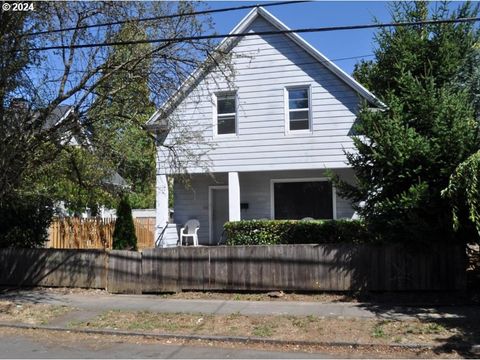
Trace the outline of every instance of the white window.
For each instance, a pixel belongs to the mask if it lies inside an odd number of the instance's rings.
[[[236,93],[232,92],[228,93],[221,93],[216,95],[216,117],[217,115],[216,123],[217,135],[229,134],[236,134]]]
[[[304,130],[310,130],[310,86],[302,86],[300,87],[294,87],[286,89],[287,97],[287,125],[289,131]]]

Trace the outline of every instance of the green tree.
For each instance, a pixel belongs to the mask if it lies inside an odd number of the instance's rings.
[[[35,163],[43,155],[41,151],[32,151],[31,144],[32,133],[38,130],[38,125],[30,117],[32,105],[15,99],[18,95],[29,94],[29,78],[25,71],[27,67],[35,65],[40,60],[40,56],[25,49],[36,44],[35,39],[23,36],[25,33],[37,31],[48,21],[45,4],[39,4],[37,11],[19,13],[0,11],[0,167],[0,248],[7,247],[39,247],[47,240],[47,232],[54,210],[52,202],[49,198],[33,194],[22,187],[22,175],[31,163]]]
[[[208,15],[191,16],[191,13],[205,8],[205,4],[190,1],[172,2],[131,2],[80,1],[76,2],[37,2],[34,11],[20,13],[0,11],[0,214],[6,214],[13,201],[21,206],[27,201],[32,201],[32,209],[45,197],[49,200],[63,200],[75,211],[108,203],[117,194],[105,183],[104,171],[119,170],[128,182],[132,190],[130,197],[136,207],[153,206],[154,184],[152,180],[153,146],[140,127],[111,125],[116,136],[126,134],[122,139],[123,144],[109,148],[108,125],[103,133],[99,130],[96,146],[88,146],[82,150],[69,150],[62,138],[80,126],[84,133],[91,131],[96,118],[89,115],[114,101],[118,104],[128,104],[111,112],[119,120],[125,113],[128,121],[142,123],[154,110],[146,94],[148,88],[155,103],[162,103],[178,88],[179,84],[213,52],[216,44],[211,39],[195,40],[194,36],[209,32],[212,26]],[[124,20],[131,24],[122,29],[131,38],[192,38],[186,41],[155,44],[148,48],[136,47],[125,56],[119,55],[121,46],[81,47],[77,45],[109,42],[118,38],[121,28],[117,23]],[[78,117],[70,117],[52,126],[52,115],[63,105],[72,105]],[[173,20],[167,16],[140,24],[136,19],[152,15],[179,15]],[[61,51],[32,51],[31,49],[50,45],[65,46]],[[134,88],[137,83],[141,84],[117,102],[116,93],[123,93],[123,86]],[[143,107],[137,115],[130,109],[141,101]],[[100,29],[83,26],[96,23],[107,23]],[[174,156],[179,145],[175,142],[169,149]],[[189,137],[179,136],[183,144],[192,142]],[[49,32],[61,28],[73,28],[66,32]],[[116,73],[123,74],[114,80]],[[169,123],[171,130],[177,126]],[[101,154],[115,154],[110,157]],[[0,223],[8,221],[0,218]]]
[[[113,249],[118,250],[137,250],[137,242],[131,209],[130,205],[126,197],[122,197],[117,208],[117,217],[114,230],[113,237]]]
[[[451,176],[448,186],[441,194],[452,203],[453,209],[452,213],[455,230],[459,230],[462,224],[470,224],[475,227],[477,234],[476,240],[480,239],[480,152],[477,151],[458,166],[455,171]],[[454,82],[457,87],[467,92],[474,107],[477,121],[480,121],[480,43],[477,43],[473,51],[467,58],[465,64],[461,69]]]
[[[53,201],[57,203],[62,202],[71,215],[78,215],[88,210],[94,216],[98,214],[98,208],[102,205],[112,209],[118,204],[118,195],[122,189],[110,182],[113,172],[113,166],[109,161],[87,147],[77,146],[66,146],[61,149],[54,161],[38,167],[34,174],[34,178],[30,179],[37,192],[46,195]]]
[[[128,193],[129,202],[136,208],[143,208],[154,207],[155,195],[155,147],[153,139],[142,126],[154,112],[156,108],[150,98],[151,94],[148,85],[148,80],[151,70],[151,62],[146,60],[141,62],[133,69],[118,71],[99,87],[97,100],[93,104],[88,116],[92,124],[93,140],[96,155],[108,160],[112,167],[126,180],[130,187]],[[107,62],[112,66],[129,61],[140,53],[147,53],[153,50],[150,44],[140,44],[138,45],[115,47],[112,51]],[[120,41],[140,40],[146,37],[145,30],[138,24],[129,23],[122,27],[115,40]]]
[[[475,110],[477,120],[480,120],[480,42],[478,42],[474,45],[474,49],[468,54],[466,59],[455,79],[454,82],[458,89],[466,91],[469,95]]]
[[[380,239],[387,240],[419,242],[450,241],[458,237],[453,230],[451,215],[452,203],[441,194],[455,168],[478,149],[477,135],[479,130],[468,91],[459,89],[451,83],[472,51],[478,37],[472,24],[442,24],[438,25],[421,25],[381,30],[376,36],[375,60],[358,64],[354,73],[355,77],[374,92],[388,107],[373,111],[366,104],[359,113],[354,144],[358,151],[347,154],[348,163],[352,166],[358,181],[354,186],[336,179],[340,193],[356,202],[358,211],[365,219],[370,228]],[[423,2],[392,4],[393,21],[421,21],[430,18],[442,19],[469,16],[475,17],[479,10],[468,3],[461,5],[452,13],[445,2],[430,12],[428,3]]]
[[[57,157],[72,158],[64,149],[66,144],[61,141],[64,135],[80,124],[72,117],[51,126],[51,116],[61,105],[72,105],[81,121],[80,126],[87,131],[91,129],[86,114],[101,95],[98,90],[117,72],[128,74],[138,74],[137,70],[146,68],[143,64],[152,64],[153,69],[146,78],[154,100],[160,103],[171,94],[186,77],[215,48],[212,40],[194,40],[156,44],[148,51],[136,51],[123,62],[112,60],[113,47],[80,48],[76,45],[108,42],[117,37],[120,29],[117,21],[125,20],[133,24],[139,23],[135,19],[149,16],[178,14],[174,21],[167,17],[142,23],[148,38],[177,37],[187,37],[205,33],[211,28],[208,16],[190,16],[192,12],[206,6],[197,2],[184,1],[176,3],[170,2],[81,2],[39,2],[35,4],[35,11],[17,13],[9,11],[0,12],[0,207],[9,205],[13,198],[18,198],[20,205],[26,199],[44,196],[55,198],[48,183],[56,182],[61,171],[52,170],[52,176],[48,177],[46,168],[57,161]],[[71,180],[82,178],[84,184],[93,182],[92,176],[62,176],[67,183],[56,194],[67,193]],[[31,51],[31,48],[60,44],[64,49],[57,51]],[[146,193],[152,190],[136,190],[143,185],[153,187],[153,183],[139,181],[131,187],[139,193]],[[92,204],[93,200],[83,201],[89,187],[80,187],[80,201],[74,202]],[[73,154],[78,162],[87,165],[87,154]],[[109,23],[101,29],[82,26],[96,23]],[[66,27],[75,29],[67,32],[48,32]],[[128,84],[139,79],[124,78]],[[150,156],[138,157],[150,163]],[[95,168],[88,166],[88,172],[93,175]],[[138,145],[135,137],[128,145]],[[59,163],[66,165],[68,161],[60,158]],[[121,152],[128,151],[129,147],[122,147]],[[133,166],[121,165],[129,170]],[[42,181],[37,187],[37,178]],[[109,93],[111,99],[116,93]],[[73,173],[69,167],[66,173]],[[72,193],[79,193],[76,187]],[[32,37],[28,33],[38,33]],[[109,161],[104,156],[101,161]],[[20,97],[22,102],[14,101]]]

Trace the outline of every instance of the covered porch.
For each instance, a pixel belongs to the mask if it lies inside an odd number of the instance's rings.
[[[323,170],[292,170],[288,171],[235,172],[192,175],[189,186],[176,183],[174,187],[174,210],[173,223],[168,223],[168,190],[166,175],[159,175],[157,179],[157,199],[165,199],[157,205],[157,238],[161,237],[160,246],[176,246],[178,239],[178,233],[181,226],[191,219],[199,219],[198,240],[200,245],[215,245],[222,242],[223,224],[228,221],[260,219],[301,219],[305,218],[322,219],[330,219],[351,218],[354,212],[350,202],[338,196],[334,187]],[[343,179],[353,182],[353,173],[351,169],[336,169],[335,172]]]

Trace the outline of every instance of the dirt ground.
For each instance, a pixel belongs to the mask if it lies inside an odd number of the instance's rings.
[[[10,301],[0,301],[0,321],[7,322],[22,323],[34,325],[42,325],[47,323],[51,320],[68,312],[73,310],[73,308],[62,306],[28,303],[16,304]]]
[[[140,312],[108,311],[90,320],[79,323],[68,324],[73,328],[145,331],[156,333],[186,334],[193,335],[221,335],[255,337],[283,340],[298,341],[374,343],[379,344],[403,344],[407,343],[424,344],[438,344],[454,337],[459,337],[463,335],[461,330],[454,326],[445,326],[439,323],[416,320],[388,321],[375,319],[352,319],[330,318],[311,316],[248,316],[237,314],[228,315],[190,314],[161,314],[144,311]]]

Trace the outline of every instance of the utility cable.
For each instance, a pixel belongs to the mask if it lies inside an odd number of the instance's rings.
[[[353,25],[338,26],[311,28],[306,28],[283,30],[261,31],[248,33],[234,34],[228,34],[216,35],[218,34],[171,38],[149,39],[122,41],[114,41],[98,43],[92,43],[72,45],[56,45],[41,47],[36,47],[28,49],[30,51],[43,51],[50,50],[73,49],[129,45],[159,43],[175,43],[189,41],[213,39],[234,38],[271,35],[297,33],[322,32],[379,28],[398,27],[458,23],[467,23],[480,21],[480,17],[470,17],[468,18],[449,19],[439,20],[428,20],[408,22],[371,24]]]
[[[144,18],[124,20],[95,24],[86,25],[41,31],[24,34],[23,36],[32,36],[55,33],[100,27],[119,25],[127,23],[131,23],[160,20],[180,17],[193,16],[213,13],[217,13],[250,9],[258,7],[260,5],[257,4],[253,5],[247,5],[207,10],[203,10],[187,13],[182,13],[166,15]],[[293,4],[309,2],[313,0],[296,0],[294,1],[285,1],[268,3],[262,4],[262,7],[267,7]]]

